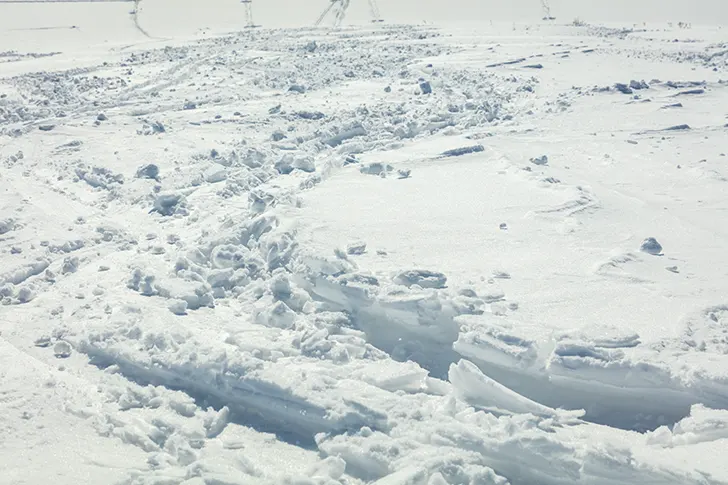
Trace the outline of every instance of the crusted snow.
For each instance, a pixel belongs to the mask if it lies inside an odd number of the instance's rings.
[[[721,23],[719,6],[674,11],[675,23],[648,0],[631,12],[564,1],[557,21],[540,21],[540,7],[513,2],[472,28],[464,5],[424,7],[408,0],[380,6],[387,23],[369,24],[366,2],[352,4],[348,25],[340,29],[302,27],[312,10],[281,13],[280,1],[256,10],[263,28],[239,30],[243,7],[236,1],[215,4],[142,0],[131,18],[131,3],[1,3],[0,105],[0,484],[72,484],[507,485],[728,484],[728,265],[726,119],[728,54],[719,28],[677,22]]]

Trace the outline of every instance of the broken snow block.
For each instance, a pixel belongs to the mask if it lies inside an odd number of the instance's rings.
[[[168,305],[168,309],[174,314],[180,316],[187,315],[188,304],[187,301],[179,299],[175,299]]]
[[[425,288],[431,288],[440,289],[445,287],[448,278],[442,273],[425,270],[408,270],[396,276],[393,281],[397,284],[409,287],[416,285]]]
[[[341,145],[345,141],[358,137],[365,136],[369,133],[367,131],[362,125],[358,125],[346,130],[342,131],[336,135],[331,137],[324,141],[328,146],[335,147]]]
[[[274,328],[290,329],[294,326],[296,318],[296,313],[289,308],[283,301],[278,301],[269,308],[259,313],[256,317],[256,322],[259,324]]]
[[[483,152],[484,150],[484,146],[479,144],[480,145],[475,145],[448,150],[442,153],[441,156],[446,157],[453,157],[462,156],[467,154]]]
[[[285,155],[279,160],[274,164],[274,168],[281,174],[285,175],[290,174],[293,170],[293,156],[289,154]]]
[[[295,157],[291,154],[286,154],[274,164],[274,168],[281,174],[286,175],[291,173],[294,169],[309,173],[315,172],[316,168],[314,159],[310,156],[302,157]]]
[[[620,92],[624,94],[633,94],[633,89],[628,86],[628,85],[621,83],[616,83],[614,87]]]
[[[347,254],[352,255],[361,255],[365,253],[367,245],[363,242],[357,242],[355,243],[349,244],[347,247]]]
[[[213,166],[205,170],[202,175],[205,181],[209,183],[216,183],[221,182],[227,179],[227,172],[225,168],[218,165],[217,166]]]
[[[633,80],[631,80],[629,86],[631,89],[636,90],[649,89],[649,85],[643,80],[639,81]]]
[[[38,347],[45,348],[49,347],[51,343],[51,337],[48,335],[44,335],[34,340],[34,345]]]
[[[58,358],[69,358],[72,352],[72,349],[70,344],[64,341],[60,341],[55,344],[53,350],[54,356]]]
[[[307,173],[311,173],[315,172],[316,168],[315,161],[312,156],[306,156],[304,157],[299,157],[294,160],[292,164],[293,168]]]
[[[22,304],[27,303],[33,300],[36,295],[32,288],[28,287],[23,287],[18,291],[17,298],[18,302]]]
[[[315,52],[318,46],[316,41],[314,40],[304,46],[304,48],[307,52],[311,53]]]
[[[307,120],[319,120],[324,118],[325,117],[324,113],[317,111],[300,111],[296,113],[297,117]]]
[[[386,172],[391,172],[394,168],[390,165],[379,162],[375,162],[360,167],[360,172],[363,174],[376,175],[380,175],[388,173]]]
[[[157,212],[164,216],[172,216],[177,210],[178,205],[183,202],[184,198],[178,194],[164,194],[157,197],[154,202],[152,212]]]
[[[154,164],[148,164],[139,168],[136,173],[136,177],[139,178],[153,179],[154,180],[159,181],[159,167]]]
[[[653,237],[649,237],[642,242],[640,249],[643,252],[654,255],[658,255],[662,254],[663,249],[660,243]]]

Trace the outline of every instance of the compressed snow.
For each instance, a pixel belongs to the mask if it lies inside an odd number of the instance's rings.
[[[367,26],[336,29],[239,29],[245,4],[215,5],[143,0],[130,8],[113,2],[22,6],[1,3],[0,40],[12,50],[0,54],[0,157],[3,197],[0,203],[0,426],[0,483],[23,483],[413,485],[495,484],[591,485],[728,483],[724,455],[728,403],[725,227],[726,156],[720,156],[725,82],[719,29],[651,25],[593,26],[590,18],[565,26],[587,6],[554,5],[554,20],[437,29],[412,17],[463,15],[457,6],[381,4],[384,20],[401,18],[418,26],[369,23],[369,4],[352,2],[344,18]],[[251,4],[265,22],[307,7]],[[499,8],[528,10],[529,20],[545,13],[518,1]],[[487,17],[502,15],[486,1]]]

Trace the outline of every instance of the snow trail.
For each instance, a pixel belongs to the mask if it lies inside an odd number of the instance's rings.
[[[35,484],[56,474],[61,483],[95,483],[97,467],[114,467],[113,481],[129,484],[308,483],[318,485],[565,484],[728,484],[728,471],[693,459],[712,443],[720,456],[728,397],[723,335],[727,312],[721,297],[721,248],[705,243],[708,235],[726,236],[701,214],[723,211],[724,162],[715,151],[720,130],[654,133],[637,126],[718,126],[719,115],[702,116],[712,104],[725,102],[724,84],[710,77],[708,95],[686,116],[635,101],[670,99],[678,87],[652,81],[636,98],[613,88],[617,78],[582,88],[620,58],[620,49],[636,49],[618,33],[541,25],[549,42],[524,30],[510,39],[423,27],[378,25],[366,28],[257,30],[105,54],[69,71],[60,59],[42,72],[18,70],[0,80],[0,179],[7,195],[0,202],[0,314],[5,374],[0,387],[13,439],[2,453],[14,481],[29,467],[39,471],[26,482]],[[99,448],[82,478],[61,474],[60,460],[45,475],[36,455],[14,464],[22,438],[72,454],[82,447],[55,435],[45,444],[24,422],[48,426],[67,420]],[[656,306],[690,305],[691,313],[660,328],[604,310],[623,297],[625,312],[664,317]],[[680,159],[682,173],[667,172],[649,152],[664,148],[709,153],[703,162]],[[47,373],[64,382],[59,391],[24,396],[23,368],[37,382]],[[706,58],[674,58],[676,71],[689,73]],[[506,60],[538,57],[546,74]],[[592,45],[607,67],[589,70]],[[660,251],[639,250],[649,236],[660,240]],[[661,223],[637,224],[670,208]],[[103,461],[114,454],[130,457],[127,465]],[[635,36],[634,43],[656,49],[657,41]],[[697,260],[690,246],[699,243],[706,260]],[[585,129],[601,133],[585,144]],[[627,121],[611,117],[628,110]]]

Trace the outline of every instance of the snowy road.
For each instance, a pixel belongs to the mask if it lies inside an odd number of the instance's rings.
[[[636,30],[609,27],[498,23],[473,29],[381,25],[338,30],[294,28],[169,38],[147,18],[148,38],[127,20],[114,30],[68,29],[69,13],[43,25],[59,27],[23,44],[10,28],[0,32],[13,48],[0,57],[0,484],[229,484],[402,485],[723,484],[728,479],[728,272],[728,188],[727,51],[718,28],[647,27]]]

